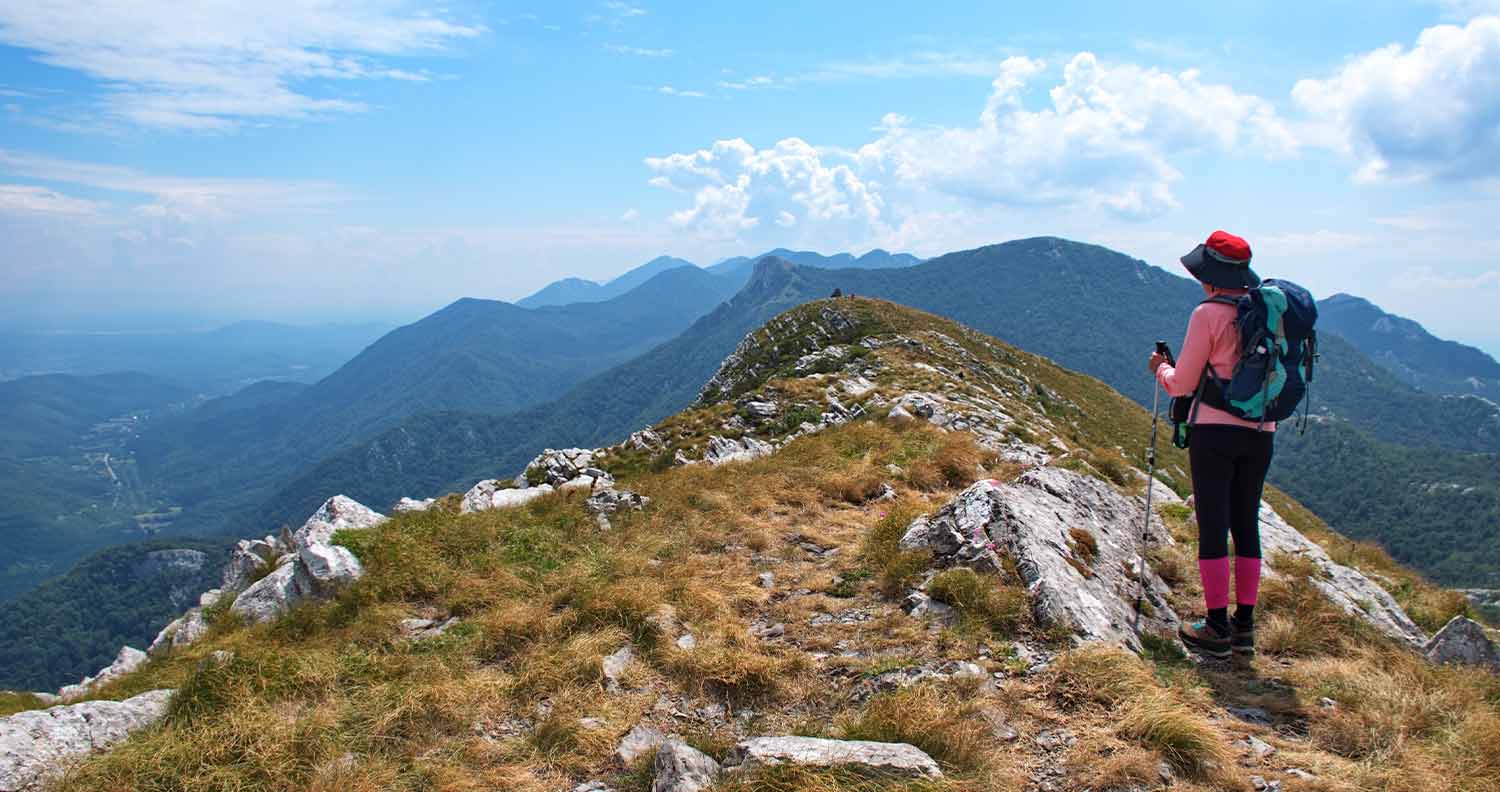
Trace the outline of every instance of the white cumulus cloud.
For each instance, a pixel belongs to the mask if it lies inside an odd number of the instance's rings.
[[[1448,180],[1486,179],[1500,176],[1500,16],[1483,16],[1463,26],[1440,25],[1423,30],[1411,50],[1395,44],[1352,58],[1330,77],[1298,81],[1293,90],[1294,100],[1321,125],[1322,142],[1357,160],[1356,178],[1362,181],[1443,179]]]
[[[219,130],[250,121],[313,117],[364,110],[365,104],[308,88],[311,81],[372,79],[425,80],[422,74],[389,66],[386,60],[442,50],[456,41],[480,35],[483,27],[454,21],[439,9],[422,7],[416,0],[385,0],[373,4],[347,0],[267,0],[255,3],[209,2],[182,3],[165,0],[32,0],[0,3],[0,43],[29,50],[40,62],[86,74],[102,84],[105,112],[116,121],[154,127]]]
[[[651,183],[693,194],[693,206],[672,214],[671,223],[710,239],[734,239],[768,221],[785,228],[809,221],[828,231],[843,224],[858,236],[883,226],[884,202],[875,186],[867,183],[855,170],[857,163],[848,152],[822,151],[802,140],[791,137],[761,151],[742,139],[719,141],[707,149],[645,160],[648,167],[656,174]]]
[[[1041,61],[1015,56],[1001,62],[985,104],[972,127],[919,127],[898,113],[886,113],[875,128],[876,138],[854,150],[815,146],[797,137],[760,150],[742,139],[722,140],[703,150],[647,159],[652,184],[692,194],[693,205],[672,215],[674,224],[706,236],[732,238],[770,223],[785,228],[832,227],[857,240],[904,239],[919,227],[948,222],[954,213],[1000,206],[1055,206],[1103,210],[1130,219],[1152,218],[1178,205],[1171,188],[1182,177],[1172,159],[1200,150],[1282,157],[1296,150],[1296,140],[1268,101],[1202,80],[1196,71],[1173,73],[1129,64],[1107,65],[1089,53],[1079,53],[1054,73]],[[1047,74],[1055,75],[1043,93],[1035,85]],[[933,201],[948,201],[948,209],[934,208]]]

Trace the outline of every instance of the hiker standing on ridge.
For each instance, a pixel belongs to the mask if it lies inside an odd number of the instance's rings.
[[[1241,358],[1241,342],[1236,324],[1238,299],[1262,283],[1250,266],[1251,248],[1243,238],[1217,230],[1207,240],[1179,260],[1201,284],[1206,298],[1192,313],[1185,339],[1175,364],[1159,352],[1152,355],[1148,366],[1162,387],[1172,397],[1194,397],[1188,421],[1191,440],[1188,448],[1199,535],[1199,566],[1207,613],[1206,620],[1179,628],[1180,638],[1191,648],[1211,657],[1228,658],[1231,652],[1254,655],[1254,612],[1261,574],[1261,554],[1258,514],[1264,483],[1272,457],[1276,422],[1243,419],[1203,401],[1203,379],[1208,372],[1212,379],[1228,378]],[[1233,572],[1237,608],[1232,621],[1228,615],[1231,569],[1227,542],[1232,535],[1235,553]]]

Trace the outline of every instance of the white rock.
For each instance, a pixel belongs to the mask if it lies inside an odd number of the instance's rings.
[[[595,458],[602,455],[598,450],[592,449],[570,448],[568,449],[546,449],[528,464],[525,473],[532,481],[541,478],[541,482],[556,487],[569,483],[593,469],[597,470]]]
[[[507,508],[521,505],[553,492],[554,488],[548,484],[526,488],[508,488],[497,480],[486,480],[478,483],[465,494],[460,507],[460,512],[464,514],[498,508]]]
[[[1390,594],[1359,571],[1333,561],[1325,550],[1292,527],[1266,503],[1262,502],[1259,515],[1260,538],[1267,568],[1275,572],[1272,561],[1277,554],[1299,556],[1311,562],[1316,571],[1309,579],[1332,603],[1347,613],[1365,620],[1381,632],[1420,650],[1427,643],[1427,635],[1407,615]]]
[[[601,469],[589,468],[573,478],[556,486],[559,491],[579,491],[592,492],[612,488],[615,483],[614,477]]]
[[[627,645],[602,659],[601,669],[608,690],[614,692],[619,690],[621,686],[621,679],[627,667],[634,660],[634,653],[631,646]]]
[[[749,436],[737,440],[716,436],[710,436],[708,449],[703,460],[715,466],[733,462],[747,461],[770,455],[775,449],[769,444]]]
[[[590,496],[584,503],[585,510],[592,514],[599,515],[613,514],[622,510],[640,510],[649,504],[650,499],[628,490],[603,489]]]
[[[725,767],[746,770],[783,765],[841,769],[918,779],[938,779],[943,775],[937,763],[926,753],[909,744],[862,741],[846,741],[794,736],[752,738],[738,743],[725,762]]]
[[[1168,588],[1147,565],[1145,591],[1150,611],[1137,617],[1134,606],[1137,589],[1136,571],[1147,548],[1141,537],[1145,512],[1142,502],[1097,479],[1060,468],[1048,467],[1031,470],[1009,485],[988,479],[970,486],[934,516],[915,519],[900,543],[903,548],[929,548],[938,567],[968,566],[984,573],[1001,571],[1000,555],[1010,558],[1025,585],[1033,613],[1042,624],[1064,626],[1080,641],[1108,641],[1141,652],[1136,620],[1142,633],[1173,634],[1178,620],[1167,601]],[[1171,542],[1164,525],[1153,514],[1149,532],[1153,543]],[[1093,559],[1073,532],[1086,532],[1094,547]]]
[[[1500,670],[1500,648],[1490,639],[1481,625],[1463,616],[1455,616],[1424,646],[1423,653],[1430,662],[1441,664],[1458,664],[1485,667]]]
[[[418,512],[427,511],[435,502],[435,498],[428,498],[419,500],[408,497],[403,497],[393,506],[393,511],[400,512]]]
[[[95,701],[22,712],[0,719],[0,792],[15,792],[38,789],[47,781],[66,771],[71,765],[93,752],[105,750],[137,731],[155,724],[165,715],[173,690],[155,690],[121,701]]]
[[[722,771],[720,765],[710,757],[676,738],[672,738],[664,742],[659,748],[655,757],[652,792],[701,792],[712,786],[718,779]]]
[[[298,559],[306,573],[323,593],[331,594],[338,588],[353,582],[363,574],[363,567],[350,550],[344,547],[330,544],[316,544],[299,548]]]
[[[652,751],[657,750],[667,738],[660,731],[644,724],[636,724],[621,740],[617,747],[615,754],[621,763],[628,766]]]
[[[384,516],[343,495],[339,495],[327,500],[292,536],[298,548],[316,544],[328,544],[337,530],[364,529],[376,526],[385,520]]]

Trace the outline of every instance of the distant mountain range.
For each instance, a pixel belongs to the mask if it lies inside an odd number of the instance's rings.
[[[516,302],[521,307],[534,307],[603,301],[623,294],[645,282],[658,273],[682,267],[698,267],[687,260],[662,255],[605,283],[571,277],[556,281],[533,294]],[[876,269],[905,267],[919,263],[921,259],[906,253],[893,254],[878,248],[858,257],[847,252],[829,256],[807,251],[795,251],[779,248],[760,256],[728,258],[704,269],[708,272],[723,278],[736,289],[744,285],[751,275],[755,261],[767,257],[780,258],[803,266],[826,269]]]
[[[1477,348],[1435,337],[1417,322],[1385,311],[1364,299],[1341,293],[1320,301],[1320,325],[1341,335],[1406,382],[1431,393],[1459,395],[1477,395],[1500,401],[1500,362]]]
[[[668,270],[684,267],[697,267],[692,262],[668,256],[661,256],[633,269],[618,277],[603,284],[581,278],[571,277],[554,282],[535,293],[516,302],[518,306],[530,308],[588,302],[600,302],[617,297],[644,283],[655,275]]]

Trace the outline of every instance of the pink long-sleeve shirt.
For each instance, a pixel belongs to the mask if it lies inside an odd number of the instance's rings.
[[[1204,302],[1195,309],[1191,316],[1186,336],[1174,366],[1162,362],[1155,372],[1158,381],[1170,396],[1188,396],[1195,393],[1210,362],[1219,378],[1226,379],[1231,375],[1238,360],[1239,335],[1235,323],[1237,312],[1233,306],[1215,302]],[[1238,418],[1225,411],[1206,404],[1198,404],[1194,424],[1230,425],[1275,432],[1276,422],[1259,423]],[[1246,294],[1245,290],[1214,289],[1212,294],[1236,297]]]

